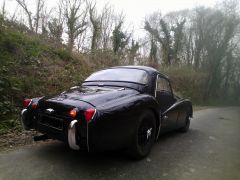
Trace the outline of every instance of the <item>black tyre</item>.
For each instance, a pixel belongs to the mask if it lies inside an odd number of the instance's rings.
[[[184,127],[180,128],[180,132],[186,133],[189,129],[190,125],[190,117],[191,116],[187,115],[185,121],[185,123]]]
[[[141,159],[147,156],[150,152],[153,145],[155,141],[156,133],[156,121],[154,116],[152,112],[150,111],[146,111],[141,115],[139,119],[136,127],[135,132],[133,139],[133,143],[129,150],[129,153],[132,158],[137,159]]]

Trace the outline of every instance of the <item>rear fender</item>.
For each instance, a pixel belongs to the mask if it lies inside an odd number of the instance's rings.
[[[125,98],[116,99],[116,101],[107,103],[103,105],[96,107],[97,111],[96,117],[93,120],[89,125],[89,133],[91,141],[90,146],[94,149],[100,147],[104,149],[113,149],[122,148],[128,146],[132,143],[132,138],[135,132],[135,129],[137,125],[139,117],[143,111],[148,110],[152,110],[157,119],[159,126],[160,122],[160,116],[158,104],[155,99],[155,98],[149,95],[145,94],[140,94]],[[108,135],[111,134],[111,136]]]

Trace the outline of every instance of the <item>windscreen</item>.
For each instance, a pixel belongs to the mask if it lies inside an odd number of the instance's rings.
[[[85,81],[121,81],[138,83],[143,84],[147,84],[148,78],[147,74],[144,70],[134,69],[127,69],[121,68],[117,69],[117,68],[115,69],[110,69],[104,70],[94,73],[88,77]]]

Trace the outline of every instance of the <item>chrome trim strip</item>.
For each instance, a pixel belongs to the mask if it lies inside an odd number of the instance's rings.
[[[161,122],[162,118],[161,115],[161,111],[160,113],[160,117],[159,122],[158,133],[157,131],[156,142],[158,139],[160,134],[161,126]]]
[[[33,100],[31,98],[30,102],[26,108],[27,108],[32,104]]]
[[[96,109],[94,107],[95,110],[93,115],[90,121],[92,121],[93,117],[94,118],[96,114]]]
[[[160,116],[160,117],[158,130],[156,140],[158,140],[160,133],[161,127],[161,123],[162,117],[161,116],[162,116],[160,111]],[[160,75],[158,74],[156,79],[155,92],[155,98],[157,102],[156,96],[157,94],[157,83]]]
[[[167,112],[174,108],[178,105],[187,100],[184,99],[182,100],[181,100],[175,103],[166,110],[162,115],[166,114]]]
[[[63,131],[64,130],[50,125],[49,124],[45,124],[40,122],[37,124],[39,124],[48,128],[54,129],[59,131]]]
[[[71,90],[76,89],[81,87],[79,86],[74,86],[69,89]]]
[[[156,99],[157,86],[157,82],[159,78],[159,74],[158,74],[156,79],[155,90],[155,97]]]
[[[88,139],[89,135],[88,131],[89,133],[88,128],[88,124],[90,123],[87,123],[87,145],[88,153],[90,151],[89,146],[89,137]],[[97,111],[94,107],[95,111],[90,121],[88,122],[91,122],[94,118],[96,114]]]
[[[71,149],[75,150],[79,150],[80,148],[76,143],[76,130],[75,126],[78,121],[77,120],[73,120],[73,122],[72,120],[68,128],[68,143]]]

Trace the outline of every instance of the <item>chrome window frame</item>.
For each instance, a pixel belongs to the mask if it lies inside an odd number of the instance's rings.
[[[157,91],[157,83],[160,75],[158,73],[157,75],[155,85],[155,97],[156,99]]]
[[[169,86],[169,90],[171,91],[166,91],[172,94],[173,97],[173,92],[171,84],[169,80],[163,77],[159,74],[158,74],[156,79],[155,86],[155,97],[156,99],[157,91],[157,87],[158,79],[161,78],[167,81]]]

